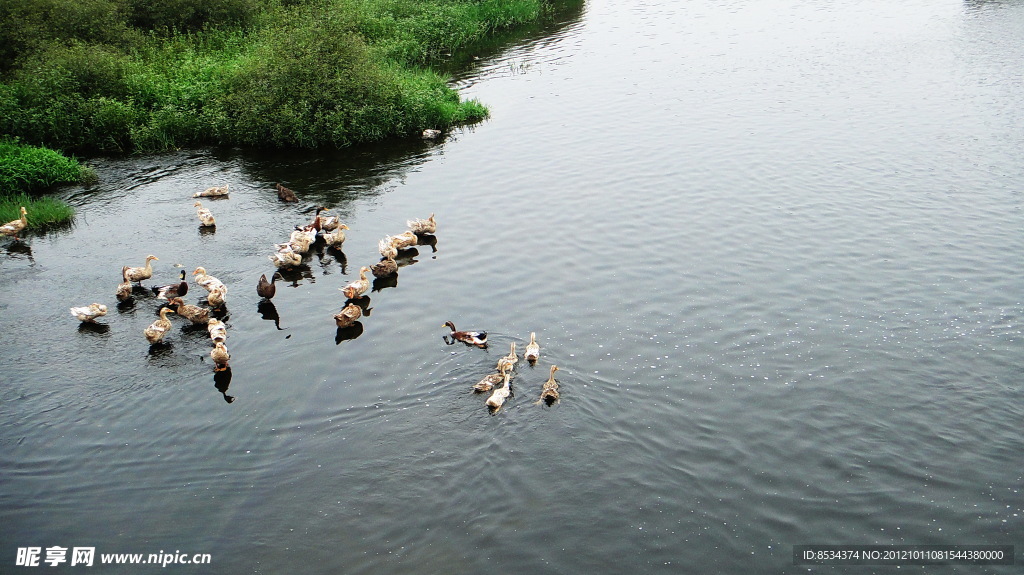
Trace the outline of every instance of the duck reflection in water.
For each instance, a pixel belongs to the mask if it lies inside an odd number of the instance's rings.
[[[392,288],[397,287],[398,279],[398,274],[396,273],[383,278],[375,278],[372,283],[371,292],[378,292],[386,288]]]
[[[399,268],[411,265],[418,262],[415,258],[419,253],[416,248],[409,248],[398,250],[398,255],[394,258]]]
[[[156,343],[150,344],[148,352],[150,359],[159,359],[169,357],[173,352],[173,344],[168,341],[162,340]]]
[[[14,258],[23,258],[28,260],[31,264],[35,263],[31,247],[30,245],[22,241],[16,241],[9,244],[6,249],[7,254]]]
[[[346,274],[347,256],[340,249],[336,247],[320,245],[316,255],[320,266],[325,275],[331,274],[333,265],[337,262],[340,266],[342,274]]]
[[[288,269],[280,269],[279,272],[285,281],[291,282],[291,287],[296,287],[301,284],[297,283],[304,278],[312,281],[310,282],[315,282],[315,278],[309,266],[305,264],[301,264]]]
[[[339,264],[343,275],[347,274],[347,257],[341,249],[333,246],[325,249],[325,253],[331,256]]]
[[[88,322],[80,322],[78,329],[79,333],[88,333],[102,335],[107,335],[110,330],[110,326],[104,323]]]
[[[232,376],[231,368],[229,366],[220,371],[215,371],[213,376],[216,389],[221,392],[226,402],[230,403],[234,402],[235,397],[227,394],[228,388],[229,388]]]
[[[364,329],[363,324],[359,321],[355,321],[353,324],[346,327],[338,327],[336,332],[335,343],[337,345],[345,341],[354,339],[358,337],[362,334]]]
[[[354,304],[360,307],[362,311],[362,315],[368,317],[371,315],[372,309],[370,306],[371,300],[368,296],[364,295],[353,299],[346,300],[345,304]]]
[[[257,310],[261,315],[262,319],[273,321],[276,329],[280,330],[285,329],[280,327],[280,318],[278,312],[274,303],[268,300],[262,300],[257,305]]]
[[[432,248],[432,252],[437,253],[437,246],[436,248],[437,241],[437,237],[432,234],[425,234],[419,235],[418,233],[417,238],[417,245],[422,246],[429,246]]]

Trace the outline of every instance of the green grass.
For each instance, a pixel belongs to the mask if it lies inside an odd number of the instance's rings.
[[[83,166],[76,160],[49,149],[15,144],[10,142],[0,141],[0,195],[6,195],[41,190],[58,183],[74,183],[93,178],[91,170]]]
[[[56,184],[87,181],[95,178],[94,172],[77,161],[52,150],[31,146],[20,145],[6,141],[0,141],[0,224],[20,218],[20,207],[24,206],[28,212],[28,229],[38,229],[52,224],[69,222],[74,216],[74,209],[62,201],[44,196],[37,197],[29,195],[29,192],[38,192]]]
[[[168,0],[152,5],[141,0],[0,0],[0,63],[0,132],[27,142],[67,151],[104,152],[152,151],[207,144],[265,147],[339,147],[478,121],[488,116],[481,102],[463,100],[430,65],[495,32],[537,21],[547,13],[554,0]]]
[[[74,218],[75,212],[73,207],[59,200],[45,196],[39,197],[33,197],[23,193],[0,196],[0,224],[20,218],[20,208],[25,206],[27,214],[27,230],[35,230],[42,229],[48,226],[69,222]]]

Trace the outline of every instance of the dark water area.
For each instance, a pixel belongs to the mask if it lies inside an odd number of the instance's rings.
[[[454,76],[457,88],[489,106],[492,118],[433,140],[412,140],[331,152],[192,150],[128,159],[95,159],[99,183],[60,192],[78,211],[74,226],[0,246],[0,573],[15,572],[19,547],[96,547],[96,573],[138,573],[156,566],[99,565],[101,553],[211,554],[210,565],[167,565],[174,573],[894,573],[1019,573],[1024,530],[1022,346],[1024,222],[1024,4],[1017,2],[597,2],[565,15],[559,24],[482,50]],[[160,306],[147,289],[120,306],[114,297],[122,265],[142,266],[148,253],[158,256],[149,286],[169,283],[200,266],[225,283],[230,370],[215,373],[206,331],[174,316],[165,344],[151,347],[141,334]],[[1017,566],[794,566],[793,545],[1017,545]],[[267,256],[320,205],[329,206],[350,228],[341,251],[316,247],[267,302],[254,291],[258,276],[275,271]],[[373,283],[357,325],[339,329],[332,318],[346,303],[340,289],[379,259],[377,241],[434,212],[437,239],[403,255],[397,277]],[[493,414],[472,387],[515,342],[521,354],[532,331],[542,347],[538,364],[516,363],[510,400]],[[216,230],[199,229],[191,194],[229,183],[230,197],[203,201],[217,217]],[[446,321],[490,333],[487,349],[444,343]],[[97,301],[110,308],[95,326],[79,325],[67,309]],[[559,402],[536,403],[551,364],[558,365]],[[299,203],[279,202],[277,181],[296,191]],[[206,291],[192,283],[185,300],[199,304]]]

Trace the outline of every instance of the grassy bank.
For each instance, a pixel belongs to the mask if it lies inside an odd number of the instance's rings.
[[[20,208],[25,206],[27,214],[28,230],[40,229],[53,224],[59,224],[71,221],[75,214],[74,208],[62,201],[45,196],[35,197],[22,193],[17,194],[0,196],[0,224],[20,218]]]
[[[20,145],[0,140],[0,196],[42,190],[55,184],[80,182],[92,178],[92,172],[76,160],[49,149],[32,146]]]
[[[151,4],[140,0],[0,0],[0,133],[59,150],[97,152],[146,151],[207,144],[265,147],[338,147],[477,121],[488,114],[482,103],[462,100],[430,66],[432,62],[492,33],[539,20],[550,10],[551,1],[535,0],[170,0]]]
[[[35,197],[28,193],[44,190],[55,184],[86,181],[94,177],[92,171],[75,160],[52,150],[0,141],[0,224],[20,217],[20,207],[25,206],[29,214],[29,229],[38,228],[54,223],[61,223],[71,220],[74,215],[74,209],[62,201],[46,197]]]

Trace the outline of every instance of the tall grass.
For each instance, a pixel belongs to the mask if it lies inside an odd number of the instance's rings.
[[[20,218],[20,207],[25,206],[29,214],[28,229],[40,228],[50,224],[67,222],[74,217],[74,209],[64,202],[53,198],[29,196],[29,192],[40,191],[55,184],[80,182],[94,178],[95,174],[76,160],[49,149],[20,145],[7,141],[0,141],[0,224]]]
[[[41,229],[51,225],[65,223],[71,221],[75,214],[74,208],[62,201],[47,196],[35,197],[22,193],[11,195],[0,195],[0,224],[20,218],[20,208],[25,206],[27,214],[28,230]]]
[[[58,183],[73,183],[91,177],[91,171],[76,160],[49,149],[15,144],[11,142],[0,141],[0,196],[40,190]]]
[[[34,143],[68,151],[112,152],[149,151],[201,144],[285,147],[342,146],[477,121],[487,116],[487,109],[477,101],[462,101],[439,74],[430,70],[431,63],[493,32],[537,20],[546,12],[547,1],[537,0],[173,0],[153,4],[140,0],[0,0],[0,40],[8,40],[6,68],[0,67],[0,132]],[[77,14],[75,24],[55,24],[55,15],[63,10]]]

